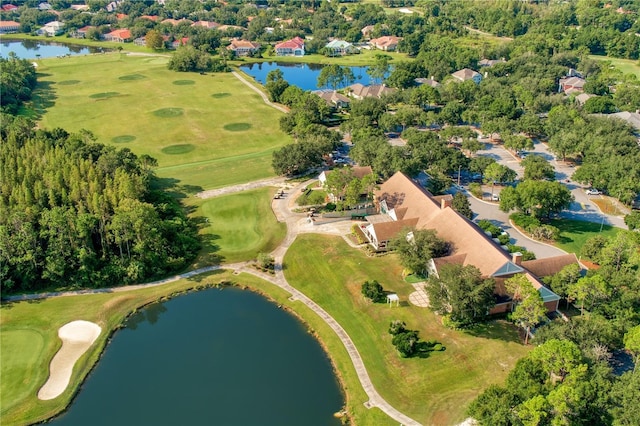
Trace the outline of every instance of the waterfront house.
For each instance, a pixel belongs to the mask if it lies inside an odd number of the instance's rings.
[[[20,23],[19,22],[11,21],[0,21],[0,34],[14,33],[19,31],[20,27]]]
[[[341,56],[349,54],[358,53],[358,49],[353,46],[353,44],[343,40],[336,39],[331,41],[327,44],[325,46],[326,51],[328,56]]]
[[[304,56],[305,52],[305,43],[303,39],[299,37],[295,37],[295,38],[275,45],[275,51],[277,56]]]
[[[118,29],[104,35],[104,40],[109,41],[121,43],[125,43],[131,41],[132,37],[131,33],[129,29]]]
[[[401,39],[400,37],[392,36],[383,36],[378,38],[370,40],[369,43],[374,48],[385,51],[393,51],[397,50],[398,44]]]
[[[227,47],[227,50],[231,51],[234,55],[239,57],[244,56],[253,55],[257,53],[260,48],[260,44],[245,40],[233,38],[230,43]]]
[[[53,21],[46,24],[37,31],[38,35],[50,36],[51,37],[59,35],[63,33],[64,29],[64,23],[57,21]]]

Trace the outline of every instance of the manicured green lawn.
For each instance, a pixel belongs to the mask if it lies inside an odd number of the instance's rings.
[[[289,142],[290,138],[279,130],[279,119],[282,113],[266,105],[260,97],[229,73],[207,74],[173,72],[166,68],[167,58],[131,56],[115,53],[79,57],[44,59],[39,60],[38,77],[39,85],[32,108],[36,115],[42,114],[40,125],[47,128],[61,127],[69,131],[91,130],[99,142],[130,149],[137,154],[148,154],[157,159],[159,166],[156,171],[158,176],[177,180],[180,184],[205,189],[220,187],[272,176],[271,155],[274,150]]]
[[[589,58],[598,60],[602,61],[606,61],[610,62],[613,66],[617,68],[625,74],[632,74],[640,78],[640,65],[637,60],[623,59],[597,55],[590,55]]]
[[[576,253],[579,257],[582,246],[588,239],[596,235],[601,235],[605,237],[613,237],[620,229],[607,225],[602,225],[599,223],[571,220],[562,219],[560,220],[551,220],[550,224],[560,229],[560,237],[555,245],[564,250],[571,253]]]
[[[284,260],[285,273],[289,282],[314,300],[326,310],[343,326],[355,343],[378,391],[395,407],[424,424],[454,424],[464,419],[466,406],[489,384],[502,382],[517,360],[529,351],[520,343],[516,329],[506,322],[494,321],[468,331],[456,331],[443,328],[439,318],[429,310],[408,304],[408,296],[415,289],[401,279],[402,268],[394,255],[379,257],[368,257],[361,251],[351,248],[339,237],[315,235],[300,235],[287,253]],[[387,330],[390,322],[396,319],[405,321],[408,328],[419,330],[421,338],[425,340],[434,339],[446,347],[445,352],[432,352],[425,358],[401,359],[396,353]],[[378,280],[386,290],[397,292],[402,303],[400,307],[389,307],[385,304],[371,304],[364,299],[360,292],[361,283],[372,279]],[[353,400],[353,406],[366,402]]]
[[[218,271],[213,273],[181,280],[161,286],[123,292],[52,298],[37,301],[13,303],[3,303],[0,307],[0,362],[2,377],[0,384],[0,417],[2,425],[31,424],[45,419],[62,410],[69,402],[79,384],[97,361],[112,331],[135,309],[174,293],[209,283],[233,281],[249,286],[262,280],[246,275],[235,276],[229,272]],[[49,401],[37,400],[37,392],[48,378],[50,361],[60,346],[60,341],[57,335],[58,329],[66,323],[80,319],[95,322],[102,328],[102,332],[95,344],[77,362],[67,390],[59,397]]]
[[[197,261],[203,265],[210,264],[213,256],[219,256],[221,261],[229,263],[254,259],[261,252],[269,253],[279,245],[286,234],[286,225],[277,221],[271,208],[271,201],[276,189],[272,188],[264,188],[203,200],[194,198],[187,201],[187,204],[196,208],[192,215],[201,223],[200,233],[203,237],[204,248]]]
[[[317,335],[330,355],[346,389],[348,409],[357,424],[393,425],[392,421],[378,409],[367,410],[362,404],[367,399],[344,347],[338,337],[320,317],[299,302],[289,300],[289,293],[267,282],[248,274],[235,275],[226,271],[218,271],[160,286],[127,292],[52,298],[40,301],[3,304],[0,308],[0,362],[2,377],[0,384],[0,416],[3,425],[24,425],[43,420],[61,411],[70,401],[72,394],[97,360],[110,334],[130,312],[149,303],[172,294],[203,285],[225,282],[232,282],[264,294],[278,304],[291,310],[309,326],[310,331]],[[103,330],[98,340],[77,363],[68,388],[60,397],[50,401],[37,400],[37,392],[47,379],[49,362],[60,346],[56,331],[63,325],[79,318],[97,323]]]

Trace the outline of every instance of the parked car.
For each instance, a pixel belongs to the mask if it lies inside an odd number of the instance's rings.
[[[500,198],[498,194],[492,194],[491,199],[493,201],[500,201]]]
[[[586,195],[598,195],[602,194],[602,192],[596,189],[592,188],[585,190]]]

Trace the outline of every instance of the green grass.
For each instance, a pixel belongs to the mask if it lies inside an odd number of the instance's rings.
[[[589,58],[594,59],[601,61],[609,62],[613,66],[618,69],[624,74],[631,74],[636,76],[640,79],[640,64],[637,60],[623,59],[597,55],[590,55]]]
[[[562,219],[550,220],[551,225],[557,227],[560,231],[560,235],[558,240],[555,245],[568,252],[577,254],[579,257],[581,249],[586,241],[590,238],[596,235],[601,235],[605,237],[613,237],[620,229],[607,225],[602,225],[599,223]]]
[[[274,250],[282,241],[286,233],[286,225],[277,221],[271,209],[271,201],[276,189],[271,187],[254,190],[202,200],[198,199],[187,200],[187,204],[194,208],[192,216],[200,222],[204,248],[197,261],[203,265],[208,264],[217,257],[222,261],[229,263],[255,259],[258,253],[263,252],[268,253]]]
[[[263,287],[270,285],[252,276],[246,275],[234,276],[231,272],[218,271],[213,273],[181,280],[161,286],[119,293],[112,293],[52,298],[36,301],[13,303],[3,303],[0,308],[0,362],[2,377],[0,384],[0,416],[2,425],[13,425],[32,424],[48,418],[61,411],[70,401],[76,389],[98,359],[111,333],[129,313],[142,306],[174,293],[205,284],[226,281],[233,281],[250,286],[257,283]],[[96,342],[77,362],[72,375],[70,384],[62,395],[50,401],[37,400],[37,392],[47,379],[49,364],[61,344],[56,332],[63,324],[79,319],[96,322],[103,330]]]
[[[176,179],[180,184],[209,189],[270,177],[274,175],[271,165],[271,153],[292,140],[279,130],[279,120],[282,113],[266,105],[260,97],[229,73],[214,74],[180,73],[166,69],[165,58],[130,56],[111,53],[79,57],[39,59],[38,77],[39,85],[30,108],[31,116],[41,118],[39,126],[47,128],[62,127],[69,131],[90,130],[96,135],[98,142],[109,144],[127,142],[127,148],[138,154],[147,154],[157,159],[159,164],[156,172],[160,177]],[[194,149],[176,154],[175,149],[188,145]],[[194,84],[174,84],[190,80]]]
[[[454,424],[464,419],[466,406],[489,384],[502,382],[517,360],[529,351],[520,343],[517,331],[512,325],[502,321],[493,321],[468,331],[456,331],[443,328],[439,318],[427,309],[415,307],[407,303],[408,297],[414,288],[402,280],[402,268],[394,255],[369,258],[361,251],[351,248],[339,237],[312,235],[300,235],[286,254],[284,261],[285,273],[290,284],[301,290],[331,314],[345,329],[356,344],[377,390],[396,408],[424,424]],[[425,340],[434,339],[446,347],[445,352],[432,352],[425,358],[401,359],[394,350],[387,330],[390,322],[396,319],[405,321],[408,328],[419,330],[421,338]],[[400,307],[391,308],[384,304],[370,304],[362,296],[359,290],[363,281],[377,279],[386,290],[397,292],[402,302]],[[334,359],[338,365],[349,364],[340,354],[335,354]],[[352,399],[349,406],[357,406],[365,401]],[[375,424],[364,421],[355,424]]]

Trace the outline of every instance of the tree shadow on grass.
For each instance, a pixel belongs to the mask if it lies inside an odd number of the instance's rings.
[[[151,189],[156,190],[161,190],[177,199],[183,199],[203,191],[201,186],[185,184],[180,184],[180,179],[170,178],[163,178],[155,176],[152,180],[151,185]]]
[[[519,343],[521,342],[515,329],[513,324],[505,320],[491,320],[484,322],[478,323],[464,330],[465,333],[470,335],[476,337]]]
[[[35,89],[33,92],[31,101],[25,104],[22,109],[24,111],[24,115],[31,119],[38,121],[42,118],[49,108],[53,107],[57,98],[54,88],[54,83],[49,81],[43,81],[39,80]],[[49,76],[49,74],[44,74],[38,73],[38,78]]]
[[[435,341],[419,341],[416,345],[416,352],[414,356],[422,359],[430,357],[432,352],[438,352],[443,351],[447,348]]]

